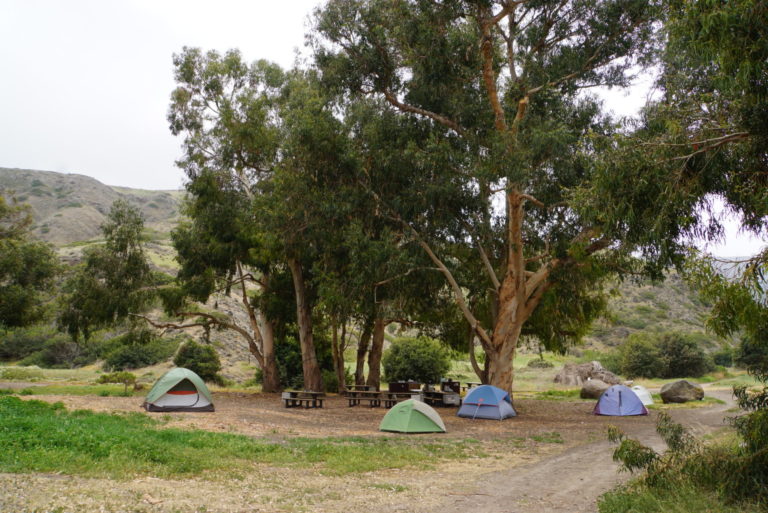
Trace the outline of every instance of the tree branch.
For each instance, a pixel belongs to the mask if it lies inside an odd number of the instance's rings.
[[[384,89],[383,93],[387,101],[401,111],[413,113],[425,116],[455,131],[460,135],[465,136],[466,134],[464,130],[454,121],[446,117],[430,111],[417,107],[400,102],[393,94],[390,90]]]

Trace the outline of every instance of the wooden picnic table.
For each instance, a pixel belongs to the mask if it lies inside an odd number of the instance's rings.
[[[370,407],[379,407],[383,405],[388,408],[392,407],[399,401],[411,398],[412,393],[401,393],[384,391],[366,390],[348,390],[345,395],[348,400],[349,407],[357,406],[366,401]]]
[[[474,387],[479,386],[483,383],[480,382],[466,382],[466,385],[463,387],[462,388],[467,391]]]
[[[322,408],[325,395],[323,392],[303,391],[293,390],[287,390],[282,392],[282,400],[286,408],[298,407],[311,408]]]

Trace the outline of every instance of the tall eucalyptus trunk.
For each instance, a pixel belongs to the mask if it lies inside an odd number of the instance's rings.
[[[374,324],[374,318],[371,316],[366,319],[363,328],[363,330],[358,342],[355,376],[355,385],[364,385],[366,381],[364,372],[365,368],[365,360],[368,353],[370,343]]]
[[[304,381],[304,389],[308,391],[323,391],[322,377],[314,343],[312,327],[312,309],[307,299],[306,285],[301,265],[297,259],[288,259],[288,265],[291,270],[295,292],[300,344],[302,356],[302,365]]]
[[[383,318],[376,317],[374,324],[372,338],[372,342],[368,360],[369,372],[366,384],[380,390],[381,370],[381,361],[383,352],[384,336],[386,324]]]

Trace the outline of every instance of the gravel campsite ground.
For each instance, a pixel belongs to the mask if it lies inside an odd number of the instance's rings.
[[[627,478],[610,459],[613,446],[606,441],[606,426],[613,424],[646,443],[662,448],[654,429],[656,411],[645,417],[602,417],[591,415],[594,401],[564,401],[521,399],[514,403],[520,416],[502,422],[458,419],[455,408],[439,408],[447,428],[447,434],[401,435],[377,431],[385,408],[348,407],[345,399],[331,395],[322,409],[283,409],[278,395],[241,393],[216,393],[214,413],[188,413],[154,414],[168,427],[242,434],[279,443],[297,437],[394,437],[422,441],[469,440],[478,447],[476,456],[408,467],[341,476],[324,473],[312,468],[272,467],[255,463],[251,472],[236,476],[207,474],[181,480],[146,477],[118,480],[50,474],[0,474],[0,511],[27,512],[345,512],[450,512],[498,513],[523,511],[550,512],[592,512],[598,496]],[[729,390],[707,390],[707,394],[727,402],[704,407],[669,410],[673,417],[701,435],[723,427],[726,410],[732,407]],[[105,412],[140,412],[137,397],[35,396],[28,398],[63,403],[69,409],[86,409]]]

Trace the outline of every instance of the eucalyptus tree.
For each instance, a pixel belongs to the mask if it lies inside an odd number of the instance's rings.
[[[7,196],[0,191],[0,327],[14,327],[28,325],[40,319],[45,314],[43,293],[49,290],[59,270],[57,258],[51,247],[43,242],[30,240],[29,231],[32,221],[29,207],[18,203],[11,195]]]
[[[65,281],[58,322],[76,342],[81,336],[88,340],[92,329],[111,326],[128,318],[130,314],[144,311],[153,301],[156,278],[151,271],[143,246],[142,235],[144,221],[140,211],[125,200],[117,200],[112,205],[105,221],[101,227],[105,243],[85,248],[83,265]]]
[[[623,235],[653,249],[657,261],[678,260],[692,236],[712,241],[723,234],[722,219],[712,212],[712,204],[718,199],[726,211],[741,216],[743,230],[765,238],[768,219],[768,49],[768,11],[759,3],[738,0],[731,3],[671,1],[664,27],[667,42],[657,83],[658,97],[647,105],[641,117],[629,133],[616,138],[603,154],[597,171],[600,178],[588,193],[590,203],[597,205],[601,216],[613,227],[630,226]],[[764,297],[765,277],[768,272],[768,247],[755,256],[717,263],[698,255],[687,266],[691,280],[713,301],[718,295],[711,325],[719,334],[733,334],[742,326],[748,333],[759,334],[766,315],[754,299]],[[618,193],[626,199],[621,204],[605,200]]]
[[[195,325],[233,330],[243,337],[262,371],[264,391],[277,391],[280,387],[275,355],[274,318],[267,317],[264,303],[273,291],[272,283],[280,265],[274,248],[266,238],[254,204],[259,198],[264,183],[271,180],[278,157],[282,135],[276,116],[276,97],[285,79],[284,71],[262,60],[248,66],[237,51],[230,51],[223,55],[213,51],[206,53],[194,48],[185,48],[173,58],[177,88],[173,91],[168,117],[172,134],[183,136],[183,156],[177,163],[187,176],[189,197],[187,212],[189,222],[181,224],[173,235],[181,266],[177,287],[163,292],[167,310],[183,322],[175,327]],[[205,301],[216,291],[238,294],[247,313],[248,326],[240,326],[230,317],[217,312],[204,312],[199,308],[192,308],[189,300]]]
[[[588,187],[593,178],[593,134],[608,135],[613,128],[601,114],[599,103],[584,92],[594,86],[627,87],[633,67],[647,63],[655,49],[660,1],[547,0],[541,1],[488,0],[435,2],[424,0],[332,0],[317,11],[312,41],[324,81],[347,101],[367,95],[379,102],[381,114],[406,119],[425,135],[413,143],[404,142],[396,152],[410,163],[411,174],[394,179],[377,175],[378,161],[365,159],[362,183],[385,216],[402,231],[403,237],[418,245],[444,277],[459,309],[485,351],[489,365],[484,380],[510,390],[513,382],[513,360],[520,337],[527,332],[559,345],[577,338],[602,305],[598,283],[630,253],[588,208],[576,209],[574,202],[587,196],[574,194]],[[477,269],[486,274],[478,284]]]

